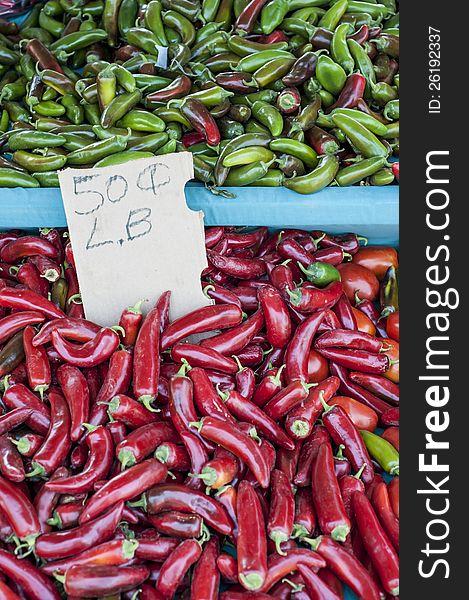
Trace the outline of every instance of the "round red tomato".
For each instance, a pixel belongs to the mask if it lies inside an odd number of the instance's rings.
[[[358,401],[346,396],[336,396],[328,403],[331,405],[338,405],[342,407],[356,427],[360,430],[366,430],[372,432],[374,432],[378,424],[378,414],[372,409],[359,402]]]
[[[396,250],[392,247],[376,246],[370,246],[366,247],[361,247],[353,257],[353,263],[358,264],[372,271],[376,275],[379,280],[383,279],[387,271],[390,266],[398,267],[398,255]]]
[[[384,350],[385,353],[394,364],[384,373],[384,377],[385,377],[395,383],[399,383],[399,343],[393,339],[387,338],[383,338],[383,343],[390,347],[389,350]]]
[[[386,321],[386,331],[389,337],[398,342],[399,342],[399,310],[391,313],[388,317]]]
[[[341,280],[344,287],[344,290],[351,303],[355,303],[355,293],[358,293],[359,299],[367,299],[373,301],[377,298],[379,291],[379,283],[375,274],[367,268],[352,262],[347,263],[343,263],[337,266],[341,276]]]
[[[317,352],[315,350],[311,350],[309,354],[308,361],[308,375],[309,383],[318,383],[329,377],[329,364],[327,359],[326,359]]]
[[[355,317],[357,324],[358,330],[362,332],[367,333],[371,335],[376,335],[376,328],[372,321],[363,312],[356,308],[352,307],[352,311]]]

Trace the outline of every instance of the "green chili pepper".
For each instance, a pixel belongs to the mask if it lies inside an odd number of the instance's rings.
[[[372,175],[381,169],[387,162],[385,157],[374,157],[359,161],[351,165],[345,167],[339,170],[336,176],[337,183],[342,187],[349,186],[357,183]]]
[[[251,118],[244,126],[244,131],[245,133],[256,134],[261,134],[270,135],[270,130],[256,121],[252,119]]]
[[[106,128],[111,126],[126,115],[142,98],[142,94],[140,90],[129,93],[124,93],[118,96],[116,96],[104,110],[101,115],[100,121],[102,126]]]
[[[134,109],[125,114],[124,116],[117,124],[118,127],[129,128],[137,131],[152,132],[160,132],[164,131],[165,127],[164,121],[154,114],[144,110]]]
[[[118,16],[121,3],[121,0],[104,0],[104,8],[102,16],[103,29],[107,32],[107,41],[109,45],[113,47],[117,45],[118,37]]]
[[[395,99],[388,102],[385,107],[383,113],[384,117],[390,121],[394,121],[399,120],[399,99]]]
[[[137,18],[139,7],[137,0],[122,0],[119,10],[117,22],[119,32],[121,37],[125,38],[129,29],[134,26]],[[145,13],[145,24],[151,31],[152,29],[147,21],[147,15],[150,10],[153,11],[150,7],[151,2],[147,5],[147,9]],[[157,2],[159,0],[153,0]]]
[[[185,117],[178,109],[166,106],[162,106],[155,109],[154,113],[164,121],[167,123],[171,122],[175,122],[180,124],[189,129],[193,128],[192,127],[188,120]]]
[[[230,29],[232,22],[232,14],[233,0],[221,0],[217,13],[215,17],[215,22],[222,23],[224,29],[228,31]]]
[[[279,169],[268,169],[267,173],[262,177],[256,181],[250,184],[250,186],[271,187],[278,187],[282,186],[285,179],[284,173]]]
[[[376,75],[374,70],[372,61],[363,47],[359,43],[352,39],[348,39],[347,43],[351,54],[355,62],[356,67],[367,80],[367,85],[366,94],[371,95],[371,86],[376,83]]]
[[[386,135],[382,135],[383,139],[392,139],[399,138],[399,121],[396,121],[387,126],[387,131]]]
[[[127,42],[130,44],[142,49],[150,54],[158,56],[161,45],[156,35],[147,29],[140,27],[132,27],[127,32]]]
[[[161,45],[167,47],[169,44],[166,36],[162,18],[162,6],[160,0],[152,0],[148,5],[145,14],[145,23],[148,29],[153,32]]]
[[[195,29],[191,22],[181,14],[175,11],[170,10],[163,13],[163,23],[168,27],[175,29],[180,36],[183,43],[189,46],[194,42],[196,34]]]
[[[332,40],[330,49],[332,58],[343,68],[347,75],[350,75],[353,71],[355,66],[355,62],[350,52],[347,41],[347,35],[349,34],[350,28],[349,24],[343,23],[335,29]]]
[[[341,129],[354,146],[365,158],[384,157],[388,157],[388,149],[380,142],[376,136],[363,125],[351,117],[343,114],[336,114],[332,116],[333,123]]]
[[[276,108],[266,102],[260,101],[255,101],[251,108],[253,116],[262,124],[266,126],[274,137],[278,136],[282,133],[284,125],[282,115]]]
[[[23,29],[21,31],[22,38],[27,40],[30,39],[37,39],[43,43],[47,47],[54,41],[54,37],[50,33],[44,29],[40,27],[33,27],[29,28]]]
[[[212,182],[212,167],[199,157],[197,156],[193,156],[193,162],[194,174],[197,180],[202,181],[200,182],[207,183]]]
[[[18,121],[29,122],[30,116],[29,112],[22,106],[19,103],[11,101],[12,102],[4,101],[3,104],[4,107],[7,111],[10,117],[10,121],[14,122]]]
[[[263,33],[267,35],[273,32],[282,22],[290,10],[292,10],[290,0],[273,0],[262,8],[260,19],[261,28]]]
[[[21,172],[13,169],[5,168],[0,168],[0,187],[9,188],[14,188],[18,187],[23,188],[35,188],[40,187],[39,181],[32,176],[26,173]]]
[[[250,107],[257,101],[260,100],[271,104],[275,103],[279,93],[272,90],[266,89],[268,90],[263,90],[242,96],[238,95],[233,96],[230,100],[233,104],[238,105],[242,105]]]
[[[182,127],[179,123],[175,122],[168,122],[170,123],[166,123],[166,127],[165,132],[168,136],[169,139],[181,140],[183,133]]]
[[[142,151],[155,152],[165,144],[168,140],[169,136],[167,132],[161,132],[159,133],[155,133],[143,136],[139,138],[131,140],[129,138],[128,146],[129,150],[138,151]]]
[[[74,96],[70,95],[65,95],[61,97],[61,102],[65,109],[65,113],[68,119],[75,125],[80,125],[84,120],[84,111],[78,100]]]
[[[298,131],[306,131],[312,127],[316,122],[321,104],[321,99],[319,95],[315,95],[311,100],[311,102],[305,107],[303,109],[299,115],[293,119],[291,131],[294,133]]]
[[[223,162],[226,156],[239,149],[254,146],[261,146],[268,147],[271,140],[271,136],[266,134],[255,134],[248,133],[241,135],[227,143],[226,145],[220,153],[216,166],[214,170],[214,174],[216,185],[220,186],[224,183],[229,171],[230,170],[223,166]]]
[[[45,14],[43,10],[39,14],[39,23],[40,27],[54,36],[54,37],[59,38],[61,37],[64,29],[63,23]]]
[[[387,126],[376,119],[372,116],[358,110],[341,108],[339,109],[334,109],[328,116],[323,113],[319,113],[317,124],[319,127],[334,128],[333,115],[345,115],[350,117],[359,122],[376,135],[381,136],[387,134]]]
[[[364,2],[360,0],[348,0],[348,7],[347,12],[352,13],[365,13],[374,19],[381,19],[392,12],[388,7],[383,4],[368,2]]]
[[[369,178],[369,183],[374,186],[383,186],[388,185],[394,182],[395,178],[394,174],[391,168],[387,167],[381,169],[374,174]]]
[[[266,175],[270,166],[274,161],[267,163],[260,161],[238,167],[230,170],[225,182],[225,185],[229,187],[238,187],[249,185],[255,182]]]
[[[85,32],[81,32],[81,31],[69,34],[59,39],[50,46],[50,50],[55,54],[62,51],[63,52],[71,53],[106,39],[107,35],[106,31],[102,29],[96,29]]]
[[[102,110],[111,103],[116,96],[117,86],[117,82],[116,77],[111,67],[109,66],[98,73],[96,80],[99,103]]]
[[[83,17],[87,16],[91,17],[95,19],[99,19],[103,13],[104,7],[102,0],[91,0],[87,2],[83,8],[79,9]]]
[[[386,472],[392,475],[399,475],[399,453],[389,442],[380,436],[368,431],[361,430],[360,433],[365,443],[367,449],[370,454],[380,465],[384,470]]]
[[[284,186],[297,192],[303,194],[311,194],[319,191],[330,184],[334,179],[337,173],[339,166],[338,159],[333,155],[326,155],[321,158],[319,164],[316,169],[305,175],[298,177],[293,177],[284,181]]]
[[[288,138],[277,138],[270,143],[270,149],[276,152],[285,153],[293,156],[301,160],[308,168],[315,168],[318,163],[317,153],[308,145],[296,140]]]
[[[86,118],[89,124],[94,125],[99,125],[101,121],[101,117],[99,107],[98,105],[94,104],[83,103],[82,105],[83,107]]]
[[[22,30],[24,28],[37,27],[39,20],[39,14],[44,6],[38,2],[37,4],[33,5],[32,9],[22,22],[21,26]]]
[[[253,76],[259,87],[264,87],[280,79],[288,73],[295,61],[295,59],[278,58],[268,62],[258,69],[255,72]]]
[[[398,270],[393,266],[388,268],[380,286],[380,303],[382,308],[381,315],[384,318],[388,316],[392,313],[399,310],[399,293]]]
[[[13,101],[21,99],[25,96],[27,92],[26,85],[26,80],[24,77],[20,77],[15,81],[4,85],[2,90],[0,94],[0,102],[7,101]]]
[[[299,35],[307,41],[312,38],[315,32],[316,28],[303,20],[291,17],[283,20],[283,21],[279,27],[280,30],[293,35]]]
[[[270,50],[275,51],[284,51],[288,49],[288,42],[279,42],[267,45],[252,41],[239,36],[234,35],[229,38],[228,43],[229,48],[238,56],[244,57],[252,55],[262,51],[266,51]]]
[[[340,21],[342,17],[348,9],[348,0],[339,0],[332,5],[322,17],[318,25],[319,27],[333,31],[336,27]]]
[[[389,102],[397,99],[398,95],[397,90],[392,87],[388,84],[382,81],[371,85],[371,94],[373,99],[379,106],[383,107]]]
[[[335,281],[340,281],[341,277],[339,272],[332,264],[321,262],[314,262],[305,268],[302,264],[298,263],[300,270],[305,274],[308,281],[321,288],[326,286]]]
[[[54,134],[46,132],[42,132],[33,130],[22,130],[13,133],[8,140],[8,146],[11,151],[22,150],[26,150],[39,148],[58,147],[63,145],[67,139],[62,135]]]
[[[45,172],[35,172],[31,175],[40,183],[41,187],[49,188],[54,187],[59,187],[59,182],[58,175],[57,171],[49,171]]]
[[[137,151],[130,150],[132,151],[125,151],[116,153],[110,156],[106,157],[95,163],[94,167],[96,168],[112,166],[123,164],[131,161],[143,158],[151,158],[155,155],[151,152]]]
[[[319,56],[316,68],[316,77],[323,88],[335,96],[339,95],[345,84],[347,77],[346,73],[342,67],[328,56],[323,54]]]
[[[50,87],[62,95],[70,94],[71,95],[77,96],[77,92],[75,88],[75,84],[65,75],[49,69],[46,69],[38,73],[42,82],[46,85]]]
[[[190,50],[190,58],[192,61],[205,59],[224,51],[218,49],[224,46],[227,42],[229,38],[228,34],[224,31],[217,31],[216,33],[194,44]]]
[[[201,15],[204,21],[207,23],[213,22],[219,9],[220,1],[222,0],[203,0],[202,6],[202,10]]]
[[[216,33],[221,30],[223,24],[214,22],[208,22],[196,31],[196,43],[199,43],[209,38]]]
[[[70,153],[65,160],[71,165],[77,165],[94,164],[99,160],[115,153],[124,151],[126,147],[128,139],[126,136],[115,136],[111,138],[93,143],[79,150]]]
[[[265,163],[272,161],[275,157],[274,153],[266,148],[261,146],[253,146],[237,150],[226,157],[223,162],[223,166],[229,168],[241,165],[245,165],[260,161]]]
[[[63,145],[63,148],[70,152],[81,149],[85,147],[90,144],[89,138],[80,135],[75,133],[64,133],[63,135],[66,139]]]
[[[191,21],[194,21],[198,19],[201,11],[200,2],[192,0],[162,0],[163,6],[167,9],[174,10],[178,12],[187,18]]]
[[[135,78],[133,74],[121,65],[115,64],[112,66],[112,70],[115,76],[118,83],[125,91],[130,92],[134,92],[137,86]]]
[[[56,100],[58,96],[58,93],[53,88],[47,87],[44,91],[42,98],[43,101]]]
[[[2,132],[6,132],[8,128],[10,119],[9,116],[8,112],[6,110],[2,110],[0,120],[0,131]]]
[[[72,124],[67,125],[63,125],[59,126],[51,127],[47,130],[51,133],[57,134],[68,133],[74,133],[86,137],[90,139],[94,139],[95,135],[93,130],[93,126],[89,124],[79,124],[79,126]],[[40,128],[37,129],[41,130]]]
[[[224,117],[218,121],[218,125],[221,135],[223,139],[233,139],[243,134],[244,132],[244,126],[240,123],[231,119]]]
[[[213,107],[219,105],[227,98],[234,96],[234,94],[219,86],[212,86],[212,87],[189,94],[184,98],[171,100],[167,105],[169,107],[174,107],[178,108],[187,98],[196,99],[206,106],[209,107]]]
[[[162,89],[166,87],[170,84],[172,80],[168,78],[164,77],[151,75],[141,74],[134,74],[134,79],[138,88],[148,94]]]
[[[38,172],[59,170],[64,167],[67,160],[67,156],[52,154],[43,156],[27,152],[23,150],[18,150],[13,155],[13,161],[30,172]]]
[[[203,63],[199,63],[189,62],[189,66],[194,76],[193,82],[197,85],[202,86],[210,82],[214,82],[215,80],[213,73]]]
[[[177,141],[173,139],[171,139],[154,153],[156,156],[170,154],[176,152],[177,146]]]
[[[235,70],[243,72],[253,73],[266,64],[275,59],[291,59],[296,60],[295,56],[291,53],[283,50],[265,50],[243,57],[238,63]]]

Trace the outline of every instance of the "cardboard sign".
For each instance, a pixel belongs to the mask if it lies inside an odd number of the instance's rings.
[[[200,279],[201,272],[207,265],[204,240],[203,213],[192,211],[187,207],[184,194],[184,186],[193,176],[192,155],[187,152],[136,160],[121,165],[94,169],[66,169],[59,173],[61,191],[72,243],[80,287],[86,318],[106,327],[117,323],[122,310],[142,299],[147,301],[143,308],[146,313],[164,290],[171,290],[171,318],[174,319],[188,312],[211,303],[202,293]]]

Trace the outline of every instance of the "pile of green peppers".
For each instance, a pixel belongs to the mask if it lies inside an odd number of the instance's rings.
[[[330,185],[388,185],[396,181],[390,159],[399,155],[399,8],[393,0],[152,0],[51,0],[36,4],[21,25],[0,19],[0,187],[58,187],[58,171],[69,166],[98,167],[114,165],[144,157],[184,151],[193,153],[195,177],[215,192],[225,186],[283,186],[302,194],[312,194]]]

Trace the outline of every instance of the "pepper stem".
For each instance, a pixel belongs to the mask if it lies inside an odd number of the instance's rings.
[[[293,527],[291,538],[294,539],[299,538],[303,538],[308,537],[309,534],[310,536],[310,533],[303,525],[295,523]]]
[[[281,579],[282,583],[286,583],[288,585],[292,588],[292,593],[296,593],[301,591],[306,587],[302,584],[297,584],[287,578],[285,578]]]
[[[230,392],[225,392],[220,389],[220,383],[217,383],[216,385],[216,389],[218,394],[222,401],[226,402],[228,399],[230,394],[228,393]]]
[[[364,246],[367,246],[368,242],[368,238],[367,238],[363,236],[356,236],[359,243],[362,241]]]
[[[200,433],[203,423],[203,419],[199,420],[201,421],[195,421],[189,422],[189,426],[196,428]]]
[[[297,306],[300,304],[302,295],[301,289],[297,288],[294,290],[290,290],[286,287],[286,291],[290,299],[290,302],[294,305],[292,306]]]
[[[304,438],[308,436],[310,432],[310,427],[308,422],[304,420],[297,419],[292,424],[291,428],[294,433],[296,438],[300,438],[300,439]]]
[[[249,433],[249,437],[250,437],[254,440],[260,445],[262,444],[262,440],[258,435],[256,428],[254,426],[250,428]]]
[[[140,299],[134,306],[127,308],[128,312],[138,315],[142,314],[141,308],[142,306],[145,301],[144,299]]]
[[[337,454],[336,454],[335,458],[339,459],[343,459],[345,458],[343,454],[343,450],[345,449],[345,445],[341,444],[340,444],[338,448]]]
[[[135,552],[139,545],[139,543],[137,540],[133,540],[125,539],[122,543],[122,553],[124,557],[128,560],[130,560],[134,558]]]
[[[281,387],[281,383],[282,373],[286,366],[285,364],[282,364],[279,368],[276,375],[275,376],[271,376],[269,377],[273,384],[277,387]]]
[[[168,461],[169,455],[169,451],[167,447],[168,446],[162,445],[157,448],[157,449],[154,454],[155,459],[164,464]]]
[[[192,368],[187,360],[183,358],[181,361],[182,364],[175,376],[178,377],[185,377],[187,372],[192,369]]]
[[[118,325],[113,325],[115,326],[110,327],[110,329],[119,335],[123,337],[125,337],[126,333],[124,328]]]
[[[360,480],[363,473],[366,467],[366,464],[364,463],[359,470],[354,476],[356,479]]]
[[[56,580],[63,585],[65,585],[65,575],[59,575],[58,573],[54,573],[53,575]]]
[[[215,290],[215,287],[216,286],[208,284],[210,285],[205,286],[202,291],[206,297],[211,299],[209,295],[208,296],[208,291],[213,290]]]
[[[33,463],[33,467],[34,466],[33,470],[26,474],[26,477],[30,478],[37,477],[41,478],[45,478],[46,474],[44,468],[40,465],[36,463]]]
[[[242,574],[239,574],[239,579],[244,588],[250,591],[255,591],[259,590],[262,586],[264,582],[264,577],[257,573],[252,572],[246,575]]]
[[[67,305],[69,305],[73,302],[75,304],[82,304],[81,296],[80,292],[69,297],[67,301]]]
[[[287,553],[281,549],[281,544],[287,541],[289,539],[288,538],[283,532],[279,531],[274,531],[270,533],[270,539],[275,543],[276,551],[279,555],[284,556],[288,555],[287,554]]]
[[[355,290],[354,295],[355,306],[359,306],[364,300],[359,298],[359,294],[358,296],[360,290],[356,289],[358,290]]]
[[[199,538],[197,540],[200,545],[201,545],[210,540],[211,535],[209,530],[207,526],[202,522],[201,530],[201,534]]]
[[[89,423],[84,422],[83,424],[82,422],[82,427],[84,427],[87,431],[91,432],[95,431],[98,427],[98,426],[93,425]]]
[[[319,546],[321,541],[321,537],[315,538],[302,537],[301,540],[302,542],[306,543],[311,546],[312,549],[316,551],[317,550]]]
[[[232,357],[235,361],[238,367],[238,373],[242,372],[245,368],[241,363],[238,356],[236,355],[232,355]]]
[[[138,401],[141,402],[146,409],[151,412],[160,412],[160,409],[156,409],[152,407],[151,402],[155,401],[156,397],[152,395],[144,395],[139,397]]]
[[[46,269],[44,273],[41,277],[52,283],[58,280],[59,276],[56,270],[54,269]]]
[[[320,400],[322,405],[323,405],[324,411],[322,417],[325,413],[326,414],[334,408],[334,405],[331,406],[327,404],[325,400],[324,401],[324,396],[323,392],[320,392],[319,397]]]
[[[127,502],[127,505],[131,508],[142,508],[145,512],[147,509],[147,502],[146,498],[144,494],[142,494],[142,495],[139,500],[138,500],[134,502]]]
[[[348,525],[344,524],[343,525],[339,525],[334,528],[331,533],[331,537],[335,540],[341,542],[345,542],[346,538],[350,531],[350,527]]]

